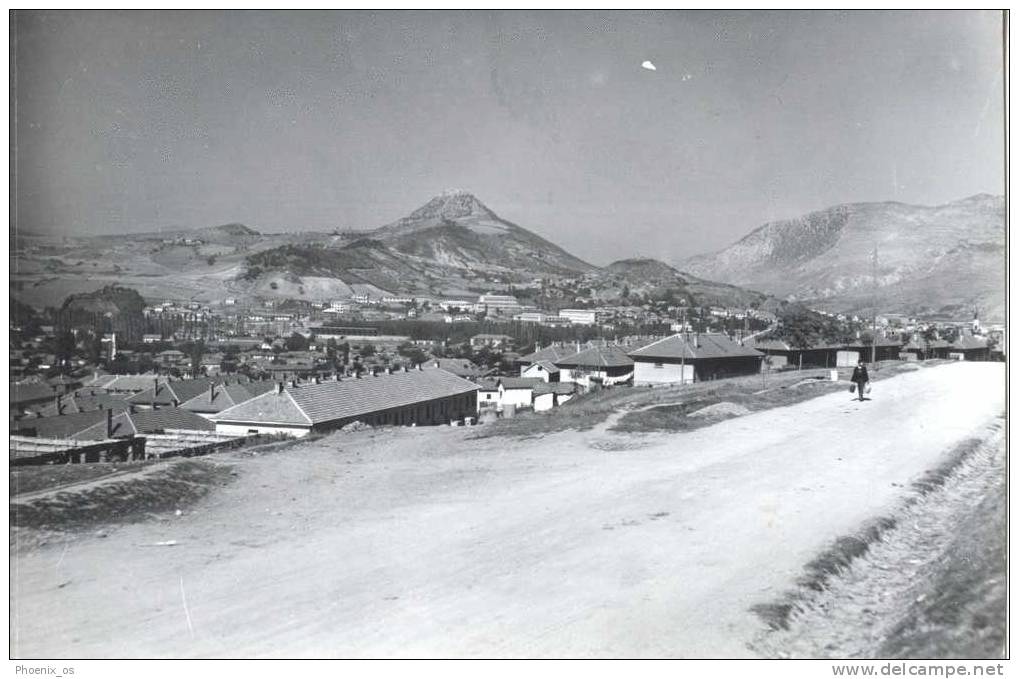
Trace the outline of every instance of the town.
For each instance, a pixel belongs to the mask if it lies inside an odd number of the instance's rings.
[[[578,396],[604,389],[692,383],[763,373],[810,368],[838,368],[866,362],[948,359],[971,361],[1004,360],[1004,326],[983,326],[978,317],[954,322],[929,322],[900,315],[854,316],[781,303],[773,311],[690,305],[671,297],[624,306],[595,306],[581,295],[569,300],[575,306],[552,309],[535,307],[525,295],[487,293],[471,299],[359,295],[325,304],[265,299],[249,305],[227,297],[212,305],[183,300],[144,300],[133,290],[111,286],[91,296],[119,302],[114,311],[96,312],[69,299],[62,309],[34,310],[21,304],[10,319],[10,424],[13,465],[193,455],[239,445],[248,437],[297,437],[352,426],[474,425],[529,413],[550,413]],[[536,281],[540,299],[548,299],[548,282]]]

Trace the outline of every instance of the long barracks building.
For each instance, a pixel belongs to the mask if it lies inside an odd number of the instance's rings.
[[[402,426],[446,424],[476,416],[478,385],[444,370],[433,368],[373,376],[369,374],[321,383],[279,383],[275,389],[226,409],[213,416],[217,432],[242,435],[251,433],[288,435],[300,437],[312,432],[330,431],[357,421],[372,425],[398,425]]]

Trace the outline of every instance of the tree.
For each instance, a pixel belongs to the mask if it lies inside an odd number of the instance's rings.
[[[185,346],[186,352],[190,358],[191,366],[191,372],[193,377],[197,377],[200,373],[201,367],[201,362],[205,352],[205,345],[203,340],[189,343]]]
[[[397,348],[397,353],[406,358],[411,364],[420,364],[425,363],[428,359],[428,355],[417,346],[410,343],[404,343]]]
[[[309,344],[307,338],[299,333],[295,332],[285,340],[285,346],[288,351],[302,351],[307,350]]]

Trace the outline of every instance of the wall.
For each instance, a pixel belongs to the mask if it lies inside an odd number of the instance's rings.
[[[689,383],[694,381],[694,367],[690,362],[683,365],[676,363],[663,363],[658,368],[654,362],[635,361],[634,368],[634,384],[639,385],[670,383],[678,383],[682,382]]]
[[[311,432],[310,428],[304,427],[297,427],[277,426],[254,424],[234,424],[216,423],[216,433],[230,434],[236,436],[245,436],[252,430],[257,430],[257,433],[268,435],[283,435],[298,438],[305,436]]]
[[[534,364],[521,370],[520,377],[533,378],[539,378],[546,382],[550,382],[550,376],[547,370],[542,366],[538,364]]]

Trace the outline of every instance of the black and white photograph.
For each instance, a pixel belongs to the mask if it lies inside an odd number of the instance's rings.
[[[75,10],[9,9],[9,676],[103,677],[86,661],[260,659],[664,659],[766,663],[775,676],[922,675],[1004,676],[1009,656],[1007,415],[1009,10]],[[174,662],[166,671],[207,675]]]

